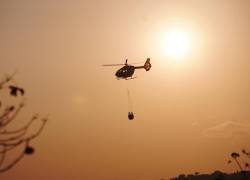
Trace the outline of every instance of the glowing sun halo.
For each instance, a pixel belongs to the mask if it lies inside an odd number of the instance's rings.
[[[163,50],[166,55],[171,57],[174,58],[180,58],[186,56],[190,51],[190,40],[188,34],[184,32],[178,31],[170,31],[172,32],[168,32],[163,40]]]

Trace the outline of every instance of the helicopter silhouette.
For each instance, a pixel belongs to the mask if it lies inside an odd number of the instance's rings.
[[[147,71],[149,71],[150,70],[152,66],[150,62],[150,58],[147,58],[146,61],[143,66],[134,66],[130,64],[128,64],[128,59],[126,59],[125,64],[104,64],[103,66],[121,66],[123,65],[123,67],[116,71],[115,75],[117,78],[118,79],[123,79],[127,80],[134,79],[133,75],[136,69],[143,69],[143,68]]]

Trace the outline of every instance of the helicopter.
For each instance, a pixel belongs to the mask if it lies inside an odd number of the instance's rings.
[[[103,66],[121,66],[123,65],[123,67],[116,71],[115,75],[117,78],[118,79],[123,79],[127,80],[134,79],[133,75],[135,71],[135,69],[143,69],[143,68],[147,71],[149,71],[150,70],[152,66],[150,62],[150,58],[147,58],[146,61],[143,66],[135,66],[128,64],[128,59],[126,59],[125,64],[104,64]]]

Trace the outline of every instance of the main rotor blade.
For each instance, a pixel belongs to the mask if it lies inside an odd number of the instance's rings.
[[[144,61],[139,62],[129,63],[127,63],[132,65],[135,64],[142,64],[146,62]]]
[[[125,64],[104,64],[101,66],[123,66],[127,64]],[[128,63],[128,65],[130,65],[141,64],[145,62],[146,61],[142,61],[140,62]]]
[[[101,66],[121,66],[126,64],[104,64]]]

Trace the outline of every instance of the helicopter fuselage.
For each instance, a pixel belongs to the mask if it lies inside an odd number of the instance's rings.
[[[135,71],[135,67],[131,65],[126,65],[124,66],[118,70],[117,70],[116,74],[115,74],[118,79],[124,78],[125,79],[133,76],[133,75]]]
[[[126,65],[124,66],[117,71],[116,74],[115,74],[118,79],[123,79],[132,78],[133,80],[133,77],[132,77],[135,71],[135,69],[138,69],[145,68],[145,66],[138,66]]]

